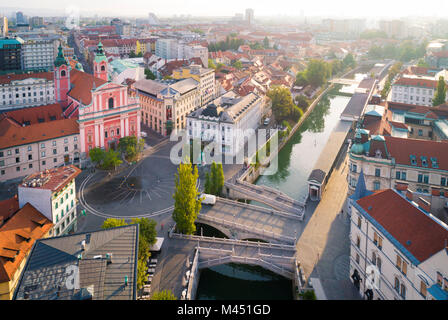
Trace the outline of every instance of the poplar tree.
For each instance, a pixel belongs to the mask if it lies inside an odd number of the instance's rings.
[[[210,186],[211,182],[210,180],[210,176],[208,172],[206,172],[205,177],[204,192],[208,194],[210,194]]]
[[[217,178],[217,182],[216,191],[217,191],[216,195],[219,196],[221,195],[224,184],[225,179],[223,169],[222,163],[218,163],[217,166],[216,170],[217,170],[216,174]]]
[[[178,168],[177,173],[175,176],[175,192],[173,196],[175,202],[174,204],[173,219],[176,223],[178,231],[184,234],[193,234],[196,230],[195,221],[201,208],[201,201],[197,187],[198,171],[196,165],[193,170],[191,163],[187,162],[188,163],[181,163]]]
[[[445,103],[446,99],[446,86],[445,82],[444,77],[441,76],[439,79],[435,96],[433,100],[433,106],[438,106]]]
[[[211,182],[210,185],[210,193],[214,195],[218,194],[217,193],[218,188],[216,187],[218,186],[217,181],[218,180],[217,173],[217,166],[215,162],[213,161],[211,166],[210,177]]]

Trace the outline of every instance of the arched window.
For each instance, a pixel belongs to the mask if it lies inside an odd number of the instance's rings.
[[[109,109],[112,109],[114,106],[114,99],[113,98],[109,98],[108,103]]]
[[[359,249],[360,247],[360,238],[358,235],[356,242],[356,245]]]
[[[399,292],[400,284],[400,282],[398,278],[396,277],[395,276],[394,287],[397,292]]]
[[[376,265],[376,253],[374,252],[372,252],[372,264],[375,265]]]
[[[402,285],[401,283],[401,294],[400,294],[403,299],[407,298],[406,297],[406,288],[403,283]]]
[[[66,72],[67,71],[63,70],[61,72],[61,77],[65,77],[66,76]]]
[[[381,259],[378,257],[377,259],[377,263],[376,264],[378,268],[379,271],[381,271],[381,267],[382,263]]]
[[[101,67],[101,71],[105,71],[105,66],[103,64]]]

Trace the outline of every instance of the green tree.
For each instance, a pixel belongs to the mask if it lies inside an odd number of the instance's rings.
[[[145,77],[146,79],[151,80],[155,80],[156,78],[156,76],[147,68],[146,67],[144,71]]]
[[[219,196],[221,195],[224,184],[225,179],[223,169],[222,163],[218,163],[216,169],[216,184],[217,182],[216,188],[217,192],[216,195]]]
[[[217,180],[218,179],[217,174],[217,166],[215,162],[213,161],[210,168],[210,193],[214,195],[216,195],[218,191],[218,187]]]
[[[119,152],[116,151],[112,149],[109,149],[105,154],[105,155],[102,166],[103,169],[109,169],[107,170],[113,169],[122,164],[122,160],[119,157]]]
[[[105,152],[103,149],[99,148],[94,148],[89,151],[89,156],[92,162],[95,163],[96,166],[100,166],[103,162],[105,158]]]
[[[155,220],[146,218],[133,218],[132,221],[133,224],[139,224],[140,236],[143,237],[150,247],[156,243],[157,231],[156,229],[157,223]]]
[[[306,77],[306,72],[304,71],[302,71],[297,73],[296,78],[295,85],[304,87],[308,85],[308,81]]]
[[[263,41],[263,46],[266,50],[267,49],[270,47],[269,44],[269,39],[266,37],[268,36],[266,36]]]
[[[105,220],[102,225],[102,229],[108,229],[117,227],[129,225],[124,221],[126,220],[122,219],[109,218]]]
[[[295,102],[297,106],[303,110],[306,110],[309,106],[309,100],[303,95],[297,95],[294,99]]]
[[[214,63],[212,59],[208,59],[208,68],[216,69],[216,65]]]
[[[272,100],[272,110],[274,115],[277,122],[288,119],[291,119],[293,115],[295,106],[292,98],[290,90],[284,87],[278,86],[274,86],[267,92],[267,96]]]
[[[211,181],[210,177],[209,172],[206,172],[205,175],[204,192],[208,194],[212,193],[211,192]]]
[[[193,234],[196,230],[195,221],[201,208],[201,203],[202,199],[199,197],[199,193],[197,188],[198,172],[196,165],[193,170],[191,163],[187,162],[188,163],[181,163],[178,168],[177,173],[175,176],[175,191],[173,195],[174,201],[173,220],[176,222],[177,228],[182,234]]]
[[[243,66],[241,61],[239,60],[237,60],[233,62],[232,65],[233,67],[239,70],[242,69]]]
[[[143,139],[139,139],[138,140],[136,136],[126,136],[128,137],[123,137],[119,139],[118,149],[123,153],[125,154],[126,158],[128,161],[132,161],[136,160],[139,154],[143,151],[144,147],[144,141]]]
[[[152,296],[151,300],[177,300],[177,299],[174,295],[170,290],[163,290],[165,291],[160,291],[154,292],[153,296]]]
[[[316,297],[314,290],[310,290],[306,291],[298,295],[304,300],[317,300]]]
[[[422,67],[429,68],[429,64],[422,58],[418,61],[417,65],[418,67]]]
[[[342,63],[344,67],[344,68],[351,67],[349,68],[354,68],[356,66],[356,62],[352,54],[350,53],[346,55],[343,60]]]
[[[137,57],[137,53],[136,55],[135,51],[131,51],[129,54],[129,58],[133,58]]]
[[[446,99],[446,84],[444,78],[443,76],[439,77],[437,88],[434,99],[433,100],[433,106],[438,106],[445,103]]]
[[[148,268],[147,265],[147,261],[139,258],[137,262],[137,288],[138,290],[142,289],[145,283],[147,277],[146,273]]]
[[[386,99],[388,95],[391,88],[391,83],[389,79],[387,79],[381,92],[381,95],[382,99]]]
[[[319,87],[325,84],[331,73],[331,69],[330,69],[328,64],[322,60],[312,59],[308,65],[306,71],[306,78],[311,85],[315,87]]]

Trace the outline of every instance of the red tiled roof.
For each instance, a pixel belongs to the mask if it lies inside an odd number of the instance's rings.
[[[92,93],[91,91],[93,87],[93,83],[95,83],[95,87],[98,87],[108,82],[107,81],[97,78],[90,74],[80,71],[76,69],[72,69],[70,72],[70,78],[73,88],[69,91],[68,95],[78,101],[82,101],[82,104],[87,105],[91,104],[92,97]]]
[[[29,122],[31,125],[39,123],[39,118],[45,122],[52,121],[50,117],[54,117],[54,120],[60,120],[65,118],[62,115],[62,107],[58,104],[51,104],[47,105],[25,108],[6,112],[0,115],[0,118],[8,117],[8,118],[12,119],[21,125],[27,122]]]
[[[21,186],[27,187],[22,184],[24,184],[33,180],[41,178],[45,179],[45,183],[41,186],[32,187],[28,186],[29,188],[38,189],[43,189],[50,190],[53,192],[57,192],[63,188],[68,183],[75,178],[81,173],[80,169],[73,165],[63,166],[64,167],[55,168],[32,174],[26,177],[23,181]]]
[[[68,119],[58,120],[31,125],[23,127],[12,121],[8,118],[0,119],[0,149],[42,141],[64,136],[78,134],[79,132],[79,125],[76,119]]]
[[[405,248],[415,257],[421,262],[429,258],[446,247],[448,239],[448,230],[443,227],[413,205],[392,189],[384,190],[363,198],[357,201],[359,205]]]
[[[2,224],[2,220],[6,220],[14,214],[19,210],[19,204],[17,196],[1,201],[0,202],[0,227]]]
[[[448,51],[442,51],[438,52],[433,52],[432,55],[439,58],[448,58]]]
[[[0,283],[10,281],[13,277],[33,246],[35,241],[45,236],[53,226],[53,223],[44,216],[30,204],[28,203],[10,218],[5,224],[0,227]],[[30,238],[27,242],[25,238]],[[11,262],[11,257],[15,258]]]
[[[423,167],[421,160],[421,156],[427,157],[428,168],[432,168],[431,157],[432,157],[437,159],[438,169],[444,170],[448,170],[448,142],[441,142],[411,139],[406,139],[386,136],[385,139],[387,150],[394,159],[395,157],[395,162],[402,165],[413,166],[411,163],[410,155],[416,155],[417,167]],[[371,148],[372,151],[376,150]],[[377,141],[371,141],[372,143]]]
[[[403,129],[408,130],[408,126],[406,124],[398,122],[390,121],[390,123],[393,127]]]
[[[38,78],[45,79],[49,81],[53,81],[53,73],[51,72],[38,72],[40,73],[36,73],[16,74],[10,74],[0,75],[0,84],[8,84],[12,81],[18,80],[22,80],[30,78]]]
[[[393,84],[396,85],[402,85],[415,87],[434,88],[434,90],[437,86],[437,81],[435,80],[424,79],[414,78],[401,77]]]

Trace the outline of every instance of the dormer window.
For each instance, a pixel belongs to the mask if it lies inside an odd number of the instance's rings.
[[[101,71],[105,71],[105,66],[103,64],[101,67]]]
[[[437,159],[435,158],[431,157],[432,168],[439,168],[437,161]]]
[[[421,156],[421,160],[423,168],[424,167],[428,167],[427,157],[423,156]]]
[[[375,157],[377,158],[381,158],[382,156],[382,154],[381,149],[380,151],[379,149],[375,151]]]
[[[417,165],[416,156],[414,155],[410,155],[410,157],[411,165],[415,166]]]

